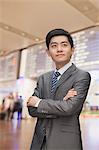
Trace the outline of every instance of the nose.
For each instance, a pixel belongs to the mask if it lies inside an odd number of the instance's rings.
[[[60,51],[61,53],[62,49],[61,45],[58,45],[57,50],[59,53]]]

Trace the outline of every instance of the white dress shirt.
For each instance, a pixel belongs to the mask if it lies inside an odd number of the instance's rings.
[[[56,68],[55,73],[57,70],[60,74],[59,78],[58,76],[58,80],[59,80],[61,76],[72,64],[72,62],[70,62],[58,70]]]

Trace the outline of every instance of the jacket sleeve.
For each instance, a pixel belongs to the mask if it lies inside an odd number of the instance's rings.
[[[44,112],[39,112],[37,111],[37,107],[29,106],[28,107],[28,111],[30,116],[34,117],[43,118],[56,118],[56,115],[53,115],[49,113],[49,114],[43,111]],[[42,98],[42,85],[41,87],[42,83],[42,77],[40,77],[37,83],[37,85],[32,96],[36,96],[40,98],[41,100]]]
[[[75,96],[72,98],[70,98],[66,101],[62,100],[64,101],[60,100],[50,100],[52,99],[46,100],[42,100],[39,104],[37,111],[40,113],[41,112],[46,112],[46,113],[60,116],[64,116],[73,115],[75,113],[80,113],[81,109],[82,111],[83,104],[86,98],[88,91],[91,79],[90,74],[86,72],[84,74],[78,77],[77,78],[74,84],[74,87],[73,87],[77,92],[77,96]]]

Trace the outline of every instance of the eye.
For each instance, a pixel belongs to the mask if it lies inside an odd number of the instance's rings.
[[[51,48],[56,48],[57,46],[57,44],[53,44],[52,43]]]
[[[66,43],[62,43],[61,47],[62,46],[63,47],[67,47],[69,45]]]

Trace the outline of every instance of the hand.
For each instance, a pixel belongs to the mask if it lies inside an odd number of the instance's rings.
[[[69,100],[67,99],[73,97],[77,95],[77,91],[74,90],[74,87],[72,90],[71,88],[63,99],[64,100]]]
[[[28,99],[27,103],[27,107],[28,106],[38,107],[39,102],[41,101],[38,97],[34,96],[32,96]]]

